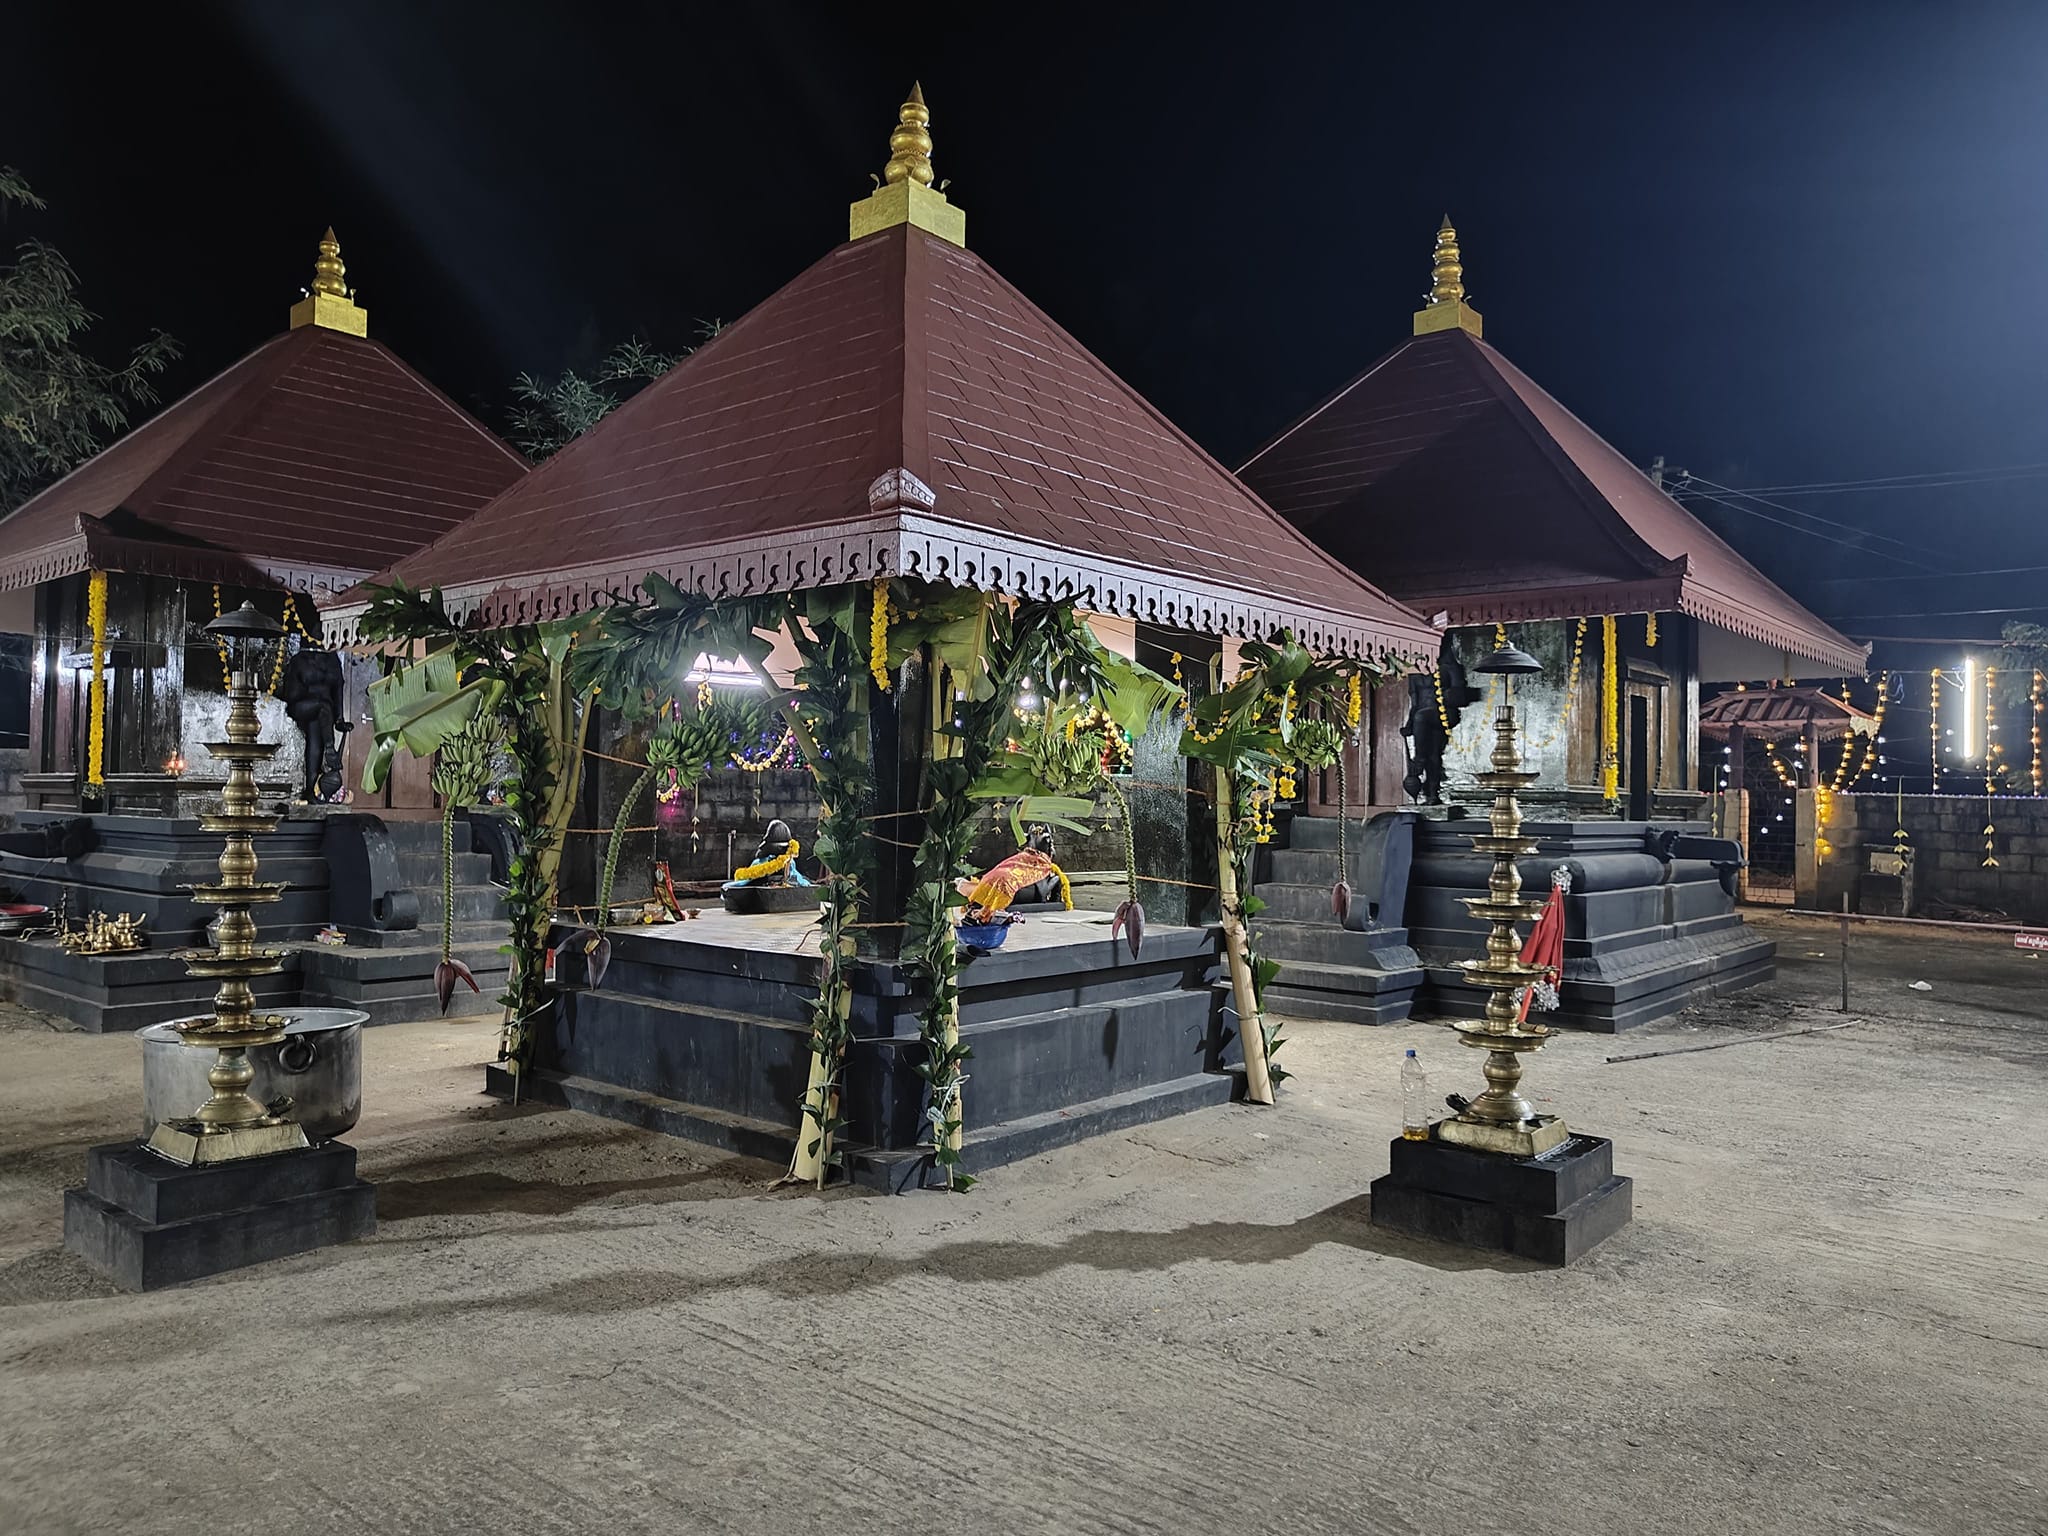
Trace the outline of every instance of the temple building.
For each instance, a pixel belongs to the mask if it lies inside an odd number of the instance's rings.
[[[0,520],[0,602],[13,593],[10,628],[33,633],[25,791],[29,806],[162,814],[189,810],[217,793],[221,779],[197,744],[215,738],[226,706],[221,661],[200,627],[247,597],[288,626],[295,648],[320,634],[319,609],[330,597],[443,533],[523,475],[526,461],[368,334],[368,315],[348,287],[333,230],[321,240],[310,290],[290,310],[290,327]],[[262,711],[266,739],[285,743],[266,780],[279,794],[304,785],[299,732],[279,699],[288,658],[282,654]],[[428,807],[423,777],[410,775],[393,787],[398,809]],[[360,702],[359,678],[340,716]]]
[[[1399,944],[1388,934],[1335,933],[1318,914],[1334,845],[1317,816],[1296,820],[1259,891],[1273,913],[1268,950],[1282,960],[1281,1005],[1299,1013],[1374,1022],[1415,1011],[1470,1012],[1477,1004],[1455,963],[1478,952],[1485,934],[1464,903],[1486,887],[1489,864],[1471,851],[1469,813],[1488,798],[1471,780],[1487,767],[1504,679],[1475,688],[1469,670],[1504,639],[1544,663],[1541,674],[1515,679],[1525,768],[1541,775],[1521,796],[1542,851],[1522,864],[1525,886],[1570,881],[1560,1021],[1613,1030],[1665,1016],[1690,1000],[1768,977],[1775,949],[1743,926],[1735,901],[1744,853],[1705,825],[1699,718],[1703,683],[1861,675],[1867,654],[1796,603],[1482,338],[1481,316],[1467,299],[1457,235],[1447,218],[1436,236],[1432,288],[1409,338],[1269,442],[1238,471],[1242,479],[1321,548],[1445,629],[1437,669],[1378,691],[1369,742],[1353,777],[1390,813],[1388,845],[1407,890]],[[1328,787],[1309,785],[1310,810],[1329,812]]]
[[[1624,813],[1635,820],[1693,817],[1702,803],[1698,722],[1702,686],[1744,680],[1861,676],[1868,654],[1799,605],[1484,339],[1480,314],[1466,298],[1458,237],[1447,218],[1437,235],[1429,300],[1414,317],[1413,334],[1261,448],[1239,470],[1241,478],[1321,547],[1448,630],[1438,678],[1381,715],[1384,733],[1403,715],[1412,745],[1407,779],[1425,802],[1458,792],[1489,751],[1483,708],[1472,708],[1464,670],[1493,647],[1497,625],[1548,667],[1516,693],[1526,715],[1529,765],[1544,775],[1525,799],[1570,814]],[[1374,776],[1374,803],[1402,803],[1392,752],[1382,752]]]
[[[321,611],[334,595],[454,526],[522,476],[526,461],[368,334],[368,315],[348,286],[333,230],[320,241],[310,288],[290,310],[290,327],[0,520],[0,606],[31,646],[24,810],[0,843],[0,888],[26,912],[0,941],[0,994],[97,1032],[153,1024],[210,1001],[213,984],[187,976],[173,950],[201,942],[214,911],[191,900],[188,887],[216,879],[220,842],[193,818],[217,807],[226,774],[204,743],[223,740],[228,703],[223,652],[204,626],[247,599],[286,628],[266,665],[260,739],[277,747],[258,780],[265,803],[315,800],[258,840],[264,874],[290,886],[264,913],[264,937],[294,947],[291,963],[258,985],[265,1004],[362,1006],[375,1022],[431,1014],[443,858],[427,764],[406,760],[376,803],[336,804],[360,778],[365,690],[378,671],[323,647]],[[503,940],[503,904],[467,826],[458,829],[456,911],[464,938],[488,954]],[[134,953],[72,953],[36,929],[84,922],[90,915],[138,917],[146,940]],[[345,947],[312,942],[324,928],[346,934]],[[467,1012],[491,1005],[464,992]]]
[[[916,92],[902,107],[879,189],[850,207],[849,238],[466,522],[389,572],[412,587],[440,586],[451,609],[479,627],[532,622],[631,597],[649,571],[707,597],[788,592],[899,577],[1019,597],[1070,599],[1109,648],[1168,672],[1179,661],[1192,673],[1238,641],[1291,631],[1317,653],[1415,664],[1437,652],[1439,634],[1290,526],[967,247],[965,212],[933,184],[928,110]],[[1215,861],[1176,723],[1163,717],[1139,742],[1130,799],[1140,840],[1140,892],[1154,919],[1140,958],[1110,942],[1109,912],[1047,913],[1006,951],[967,965],[960,1036],[975,1052],[966,1163],[976,1171],[1059,1142],[1228,1098],[1213,928]],[[783,1158],[789,1155],[810,1058],[805,1021],[815,989],[815,920],[713,914],[666,930],[616,931],[603,988],[566,991],[525,1093]],[[918,1163],[922,1096],[916,1026],[903,971],[865,958],[842,1107],[860,1176],[895,1185]],[[884,846],[908,847],[925,739],[877,727],[874,767]],[[900,926],[901,898],[880,881],[866,917],[884,939]],[[333,608],[330,633],[346,641],[363,608],[360,596]],[[771,658],[770,682],[789,687],[789,672]]]

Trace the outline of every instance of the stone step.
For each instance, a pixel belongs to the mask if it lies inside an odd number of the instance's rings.
[[[1325,850],[1333,854],[1337,844],[1338,819],[1333,816],[1294,816],[1288,823],[1285,849],[1279,851]],[[1358,816],[1352,816],[1346,837],[1355,849],[1362,834],[1364,823]]]
[[[454,892],[454,916],[458,923],[507,922],[509,918],[502,891],[492,886],[458,886]],[[438,932],[446,909],[441,888],[437,881],[433,886],[417,890],[419,902],[419,930]]]
[[[1335,881],[1338,867],[1335,847],[1326,848],[1274,848],[1269,851],[1272,881],[1284,883],[1305,884],[1327,883]]]
[[[965,1066],[970,1123],[1019,1120],[1073,1105],[1077,1093],[1095,1085],[1119,1094],[1181,1079],[1210,1066],[1212,991],[1205,989],[1155,993],[1096,1007],[1069,1007],[980,1024],[963,1024],[960,1037],[974,1052]]]
[[[401,854],[396,861],[398,872],[404,883],[415,889],[430,887],[438,889],[443,877],[442,861],[437,850],[431,853]],[[458,853],[455,860],[455,879],[458,886],[482,886],[491,884],[491,861],[489,855],[481,853]]]
[[[1257,950],[1286,964],[1305,962],[1360,966],[1370,968],[1409,968],[1416,962],[1403,930],[1352,931],[1337,926],[1334,921],[1316,923],[1270,921],[1261,916],[1252,925]]]
[[[1325,921],[1334,925],[1337,921],[1332,906],[1333,881],[1329,884],[1301,884],[1269,881],[1260,883],[1254,890],[1255,896],[1265,904],[1264,911],[1254,921],[1262,919],[1307,922]]]
[[[485,1093],[502,1100],[557,1105],[709,1145],[779,1167],[788,1165],[797,1130],[794,1110],[787,1123],[741,1115],[556,1071],[534,1071],[517,1078],[501,1063],[486,1066]]]
[[[1118,1093],[1041,1114],[977,1126],[971,1122],[963,1138],[961,1168],[977,1179],[1004,1166],[1107,1132],[1145,1124],[1197,1109],[1228,1104],[1234,1091],[1231,1073],[1203,1072]],[[945,1186],[928,1149],[885,1153],[848,1148],[847,1167],[854,1181],[892,1193]]]
[[[656,1093],[685,1105],[761,1122],[794,1126],[810,1066],[810,1030],[807,1024],[626,992],[608,976],[604,989],[565,991],[556,1002],[556,1069],[569,1076],[589,1078],[629,1093]]]

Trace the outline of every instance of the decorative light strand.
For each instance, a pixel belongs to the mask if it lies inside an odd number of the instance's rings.
[[[1940,743],[1941,732],[1940,725],[1941,674],[1939,667],[1930,670],[1930,733],[1931,793],[1939,795],[1941,786]]]
[[[2030,694],[2031,712],[2031,768],[2030,773],[2033,792],[2039,796],[2043,789],[2042,739],[2043,693],[2043,673],[2036,668],[2032,674]]]

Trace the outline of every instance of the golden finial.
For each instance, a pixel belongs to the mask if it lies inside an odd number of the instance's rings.
[[[929,187],[935,179],[930,157],[934,145],[928,130],[930,116],[921,91],[921,83],[914,83],[909,97],[899,108],[899,124],[889,137],[891,156],[883,170],[882,179],[885,184],[894,184],[909,179]]]
[[[914,84],[908,99],[899,108],[899,122],[889,136],[890,155],[872,195],[850,206],[849,239],[858,240],[887,228],[906,223],[964,247],[964,212],[951,204],[935,184],[931,156],[933,145],[929,129],[930,115],[919,84]]]
[[[1462,329],[1476,337],[1482,334],[1481,316],[1466,303],[1461,254],[1456,231],[1446,213],[1436,235],[1432,264],[1432,284],[1424,309],[1414,315],[1414,334],[1421,335],[1443,330]]]
[[[331,225],[319,242],[313,280],[305,295],[290,311],[290,325],[293,330],[310,325],[359,337],[367,336],[367,312],[354,302],[352,291],[345,284],[345,268],[335,233]]]
[[[345,267],[340,256],[340,248],[331,225],[319,243],[311,291],[345,298],[349,294],[344,283]]]
[[[1427,300],[1432,304],[1460,301],[1466,296],[1462,280],[1462,268],[1456,232],[1446,213],[1436,236],[1432,270],[1432,287]]]

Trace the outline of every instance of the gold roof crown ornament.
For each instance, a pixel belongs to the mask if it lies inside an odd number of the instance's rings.
[[[909,224],[959,246],[965,247],[965,212],[951,204],[934,183],[935,175],[931,162],[932,140],[929,131],[930,116],[919,85],[915,83],[909,97],[899,109],[899,121],[889,138],[890,155],[873,194],[850,205],[848,239],[857,240],[900,224]]]
[[[295,330],[307,325],[333,330],[357,337],[367,337],[367,311],[354,302],[352,291],[344,284],[345,268],[334,231],[330,226],[319,243],[313,279],[306,296],[293,306],[290,312],[290,328]]]
[[[1466,302],[1457,234],[1446,214],[1435,239],[1432,267],[1432,285],[1425,308],[1414,314],[1414,334],[1418,336],[1453,329],[1462,329],[1476,338],[1482,336],[1482,317]]]

